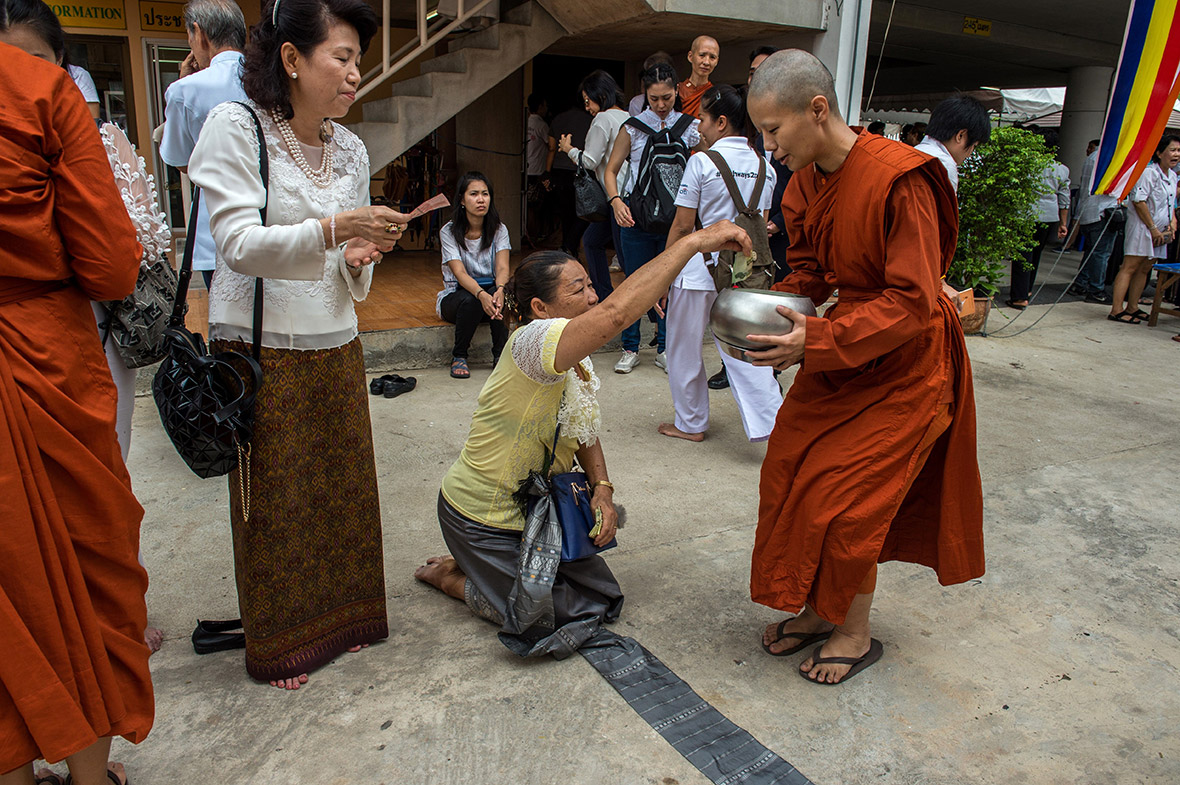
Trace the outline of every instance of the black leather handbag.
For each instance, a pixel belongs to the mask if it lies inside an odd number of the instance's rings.
[[[249,464],[255,397],[263,382],[260,363],[263,304],[263,280],[256,278],[254,297],[252,356],[232,351],[210,354],[202,335],[189,331],[184,325],[187,293],[192,272],[193,237],[186,244],[171,317],[164,338],[166,354],[153,379],[153,394],[164,428],[181,457],[193,472],[203,478],[221,476],[241,467],[243,518],[249,518]],[[265,192],[268,182],[268,157],[261,125],[252,110],[260,147],[260,172]],[[189,231],[195,231],[200,192],[197,188],[191,207]],[[261,208],[262,224],[266,225],[266,204]]]
[[[576,215],[583,220],[590,222],[599,222],[607,220],[610,214],[610,208],[605,192],[594,173],[582,166],[582,153],[578,158],[578,165],[573,181]]]

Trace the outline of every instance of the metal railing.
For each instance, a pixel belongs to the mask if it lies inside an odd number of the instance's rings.
[[[382,62],[362,76],[362,85],[358,91],[357,98],[362,98],[408,64],[428,50],[490,3],[493,0],[458,0],[457,13],[454,19],[438,16],[436,12],[428,10],[427,0],[415,0],[417,36],[409,41],[395,53],[390,52],[390,37],[391,23],[390,8],[391,0],[382,0]]]

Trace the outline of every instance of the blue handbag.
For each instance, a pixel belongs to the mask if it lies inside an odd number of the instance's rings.
[[[586,474],[580,470],[553,475],[548,474],[555,456],[560,430],[560,423],[556,431],[552,450],[547,453],[542,475],[548,477],[550,502],[562,528],[561,562],[567,562],[582,559],[615,547],[618,543],[614,538],[604,546],[598,547],[588,535],[596,524],[595,514],[591,504],[592,493]]]

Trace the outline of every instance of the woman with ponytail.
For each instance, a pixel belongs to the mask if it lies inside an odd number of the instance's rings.
[[[703,96],[700,131],[710,146],[708,152],[690,157],[676,201],[677,211],[669,236],[670,243],[690,234],[698,219],[705,227],[723,220],[736,220],[738,211],[716,159],[729,170],[746,205],[755,195],[765,221],[770,212],[775,183],[775,172],[749,143],[744,91],[724,84],[712,89]],[[715,281],[703,257],[695,257],[675,280],[668,294],[667,321],[667,367],[676,420],[657,426],[660,434],[692,441],[703,441],[709,422],[708,380],[702,353],[702,338],[716,294]],[[774,426],[775,416],[782,402],[782,392],[770,367],[757,367],[726,355],[717,344],[747,437],[752,443],[767,440]]]
[[[505,288],[505,304],[524,324],[509,336],[504,354],[481,391],[466,445],[443,479],[437,506],[440,526],[451,555],[431,558],[414,576],[467,604],[476,615],[504,626],[510,596],[526,576],[518,574],[518,553],[525,524],[524,512],[513,497],[533,472],[540,472],[552,447],[552,474],[570,472],[576,460],[586,474],[593,508],[601,513],[601,530],[594,542],[601,547],[614,539],[619,518],[599,436],[602,426],[596,395],[599,383],[589,356],[655,304],[683,267],[696,254],[724,249],[751,249],[747,235],[731,223],[723,222],[681,239],[628,278],[601,305],[584,267],[576,260],[554,250],[535,253],[525,259]],[[567,656],[594,634],[600,622],[616,620],[624,597],[607,564],[597,555],[559,565],[552,587],[553,627],[516,652],[529,656]]]

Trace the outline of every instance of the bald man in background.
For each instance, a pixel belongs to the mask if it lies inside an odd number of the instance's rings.
[[[681,112],[699,118],[701,102],[704,95],[713,85],[709,79],[719,60],[719,43],[713,38],[703,34],[695,39],[687,56],[692,68],[689,78],[678,84],[678,91],[682,104]]]
[[[818,306],[838,289],[838,301],[821,317],[809,318],[781,306],[778,312],[795,325],[788,335],[752,335],[749,339],[770,349],[748,353],[756,365],[801,366],[779,412],[762,467],[758,524],[752,561],[751,590],[754,601],[796,615],[763,630],[763,647],[776,657],[792,654],[819,642],[800,666],[800,673],[813,683],[833,685],[852,677],[881,658],[883,645],[871,636],[869,620],[879,562],[898,560],[930,566],[944,586],[963,582],[983,575],[982,496],[976,453],[975,412],[971,373],[958,314],[939,284],[955,251],[958,223],[955,194],[941,163],[902,144],[847,125],[839,113],[831,75],[812,54],[788,49],[769,56],[752,76],[748,103],[750,117],[762,132],[765,150],[795,172],[783,197],[783,214],[792,244],[786,256],[792,272],[773,289],[807,295]]]

